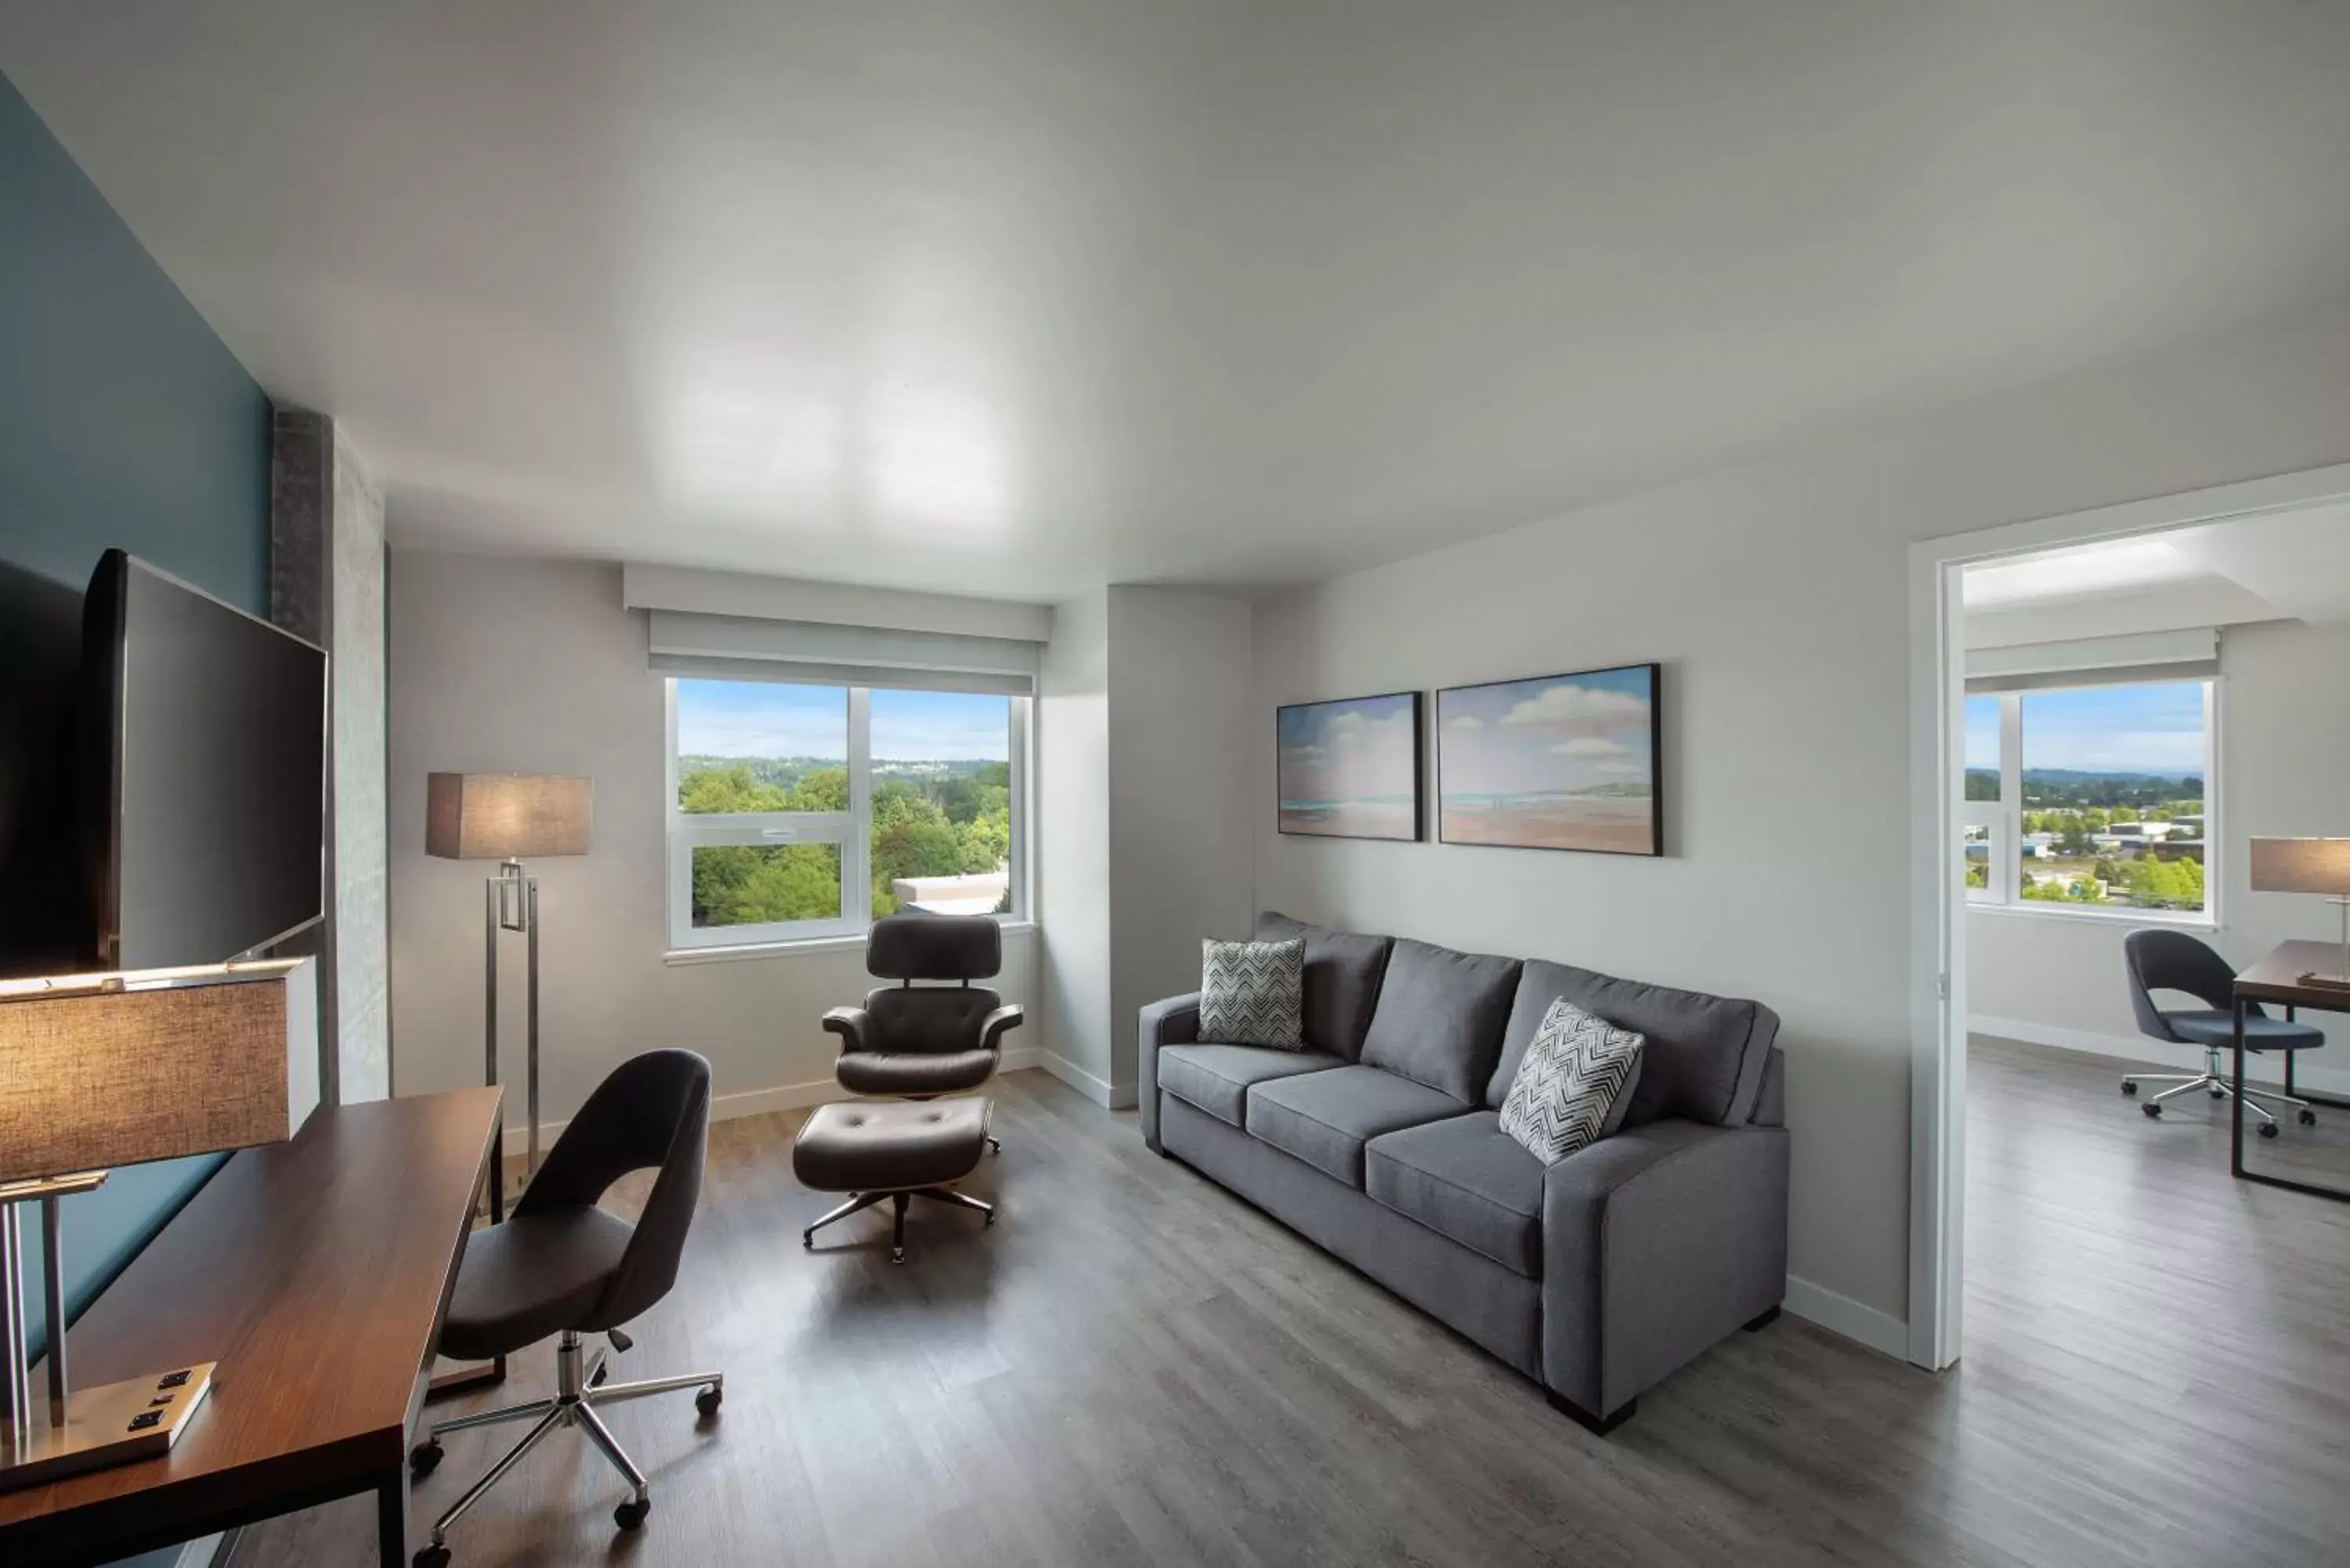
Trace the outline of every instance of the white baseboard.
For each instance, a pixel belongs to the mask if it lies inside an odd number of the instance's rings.
[[[1906,1321],[1790,1274],[1782,1305],[1785,1311],[1877,1351],[1906,1362],[1908,1350],[1908,1332]]]
[[[1136,1085],[1113,1085],[1057,1054],[1046,1052],[1041,1054],[1035,1064],[1105,1107],[1114,1110],[1131,1108],[1138,1103]]]
[[[711,1119],[714,1122],[857,1098],[840,1086],[836,1079],[828,1078],[716,1096],[711,1103]],[[1000,1054],[998,1074],[1047,1066],[1058,1058],[1048,1058],[1040,1047],[1004,1049]],[[509,1155],[520,1149],[527,1132],[524,1124],[516,1121],[506,1127]],[[567,1120],[542,1124],[542,1148],[550,1147],[567,1125]]]
[[[2178,1071],[2200,1071],[2206,1060],[2201,1046],[2174,1044],[2141,1035],[2113,1035],[2022,1020],[1975,1014],[1969,1017],[1969,1032],[2074,1053],[2116,1058],[2130,1062],[2158,1064]],[[2350,1071],[2296,1063],[2295,1085],[2336,1096],[2350,1095]],[[2279,1054],[2247,1056],[2247,1072],[2252,1083],[2282,1084],[2283,1062]]]

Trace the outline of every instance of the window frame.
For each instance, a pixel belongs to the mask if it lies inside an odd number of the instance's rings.
[[[2168,677],[2151,675],[2123,681],[2082,680],[1966,694],[1960,707],[1963,727],[1964,701],[1978,696],[1993,696],[2000,701],[2000,801],[1974,802],[1964,800],[1962,760],[1957,814],[1958,826],[1987,828],[1991,869],[1986,888],[1965,888],[1968,911],[2143,925],[2157,924],[2216,929],[2220,922],[2220,833],[2221,681],[2218,673]],[[2103,906],[2022,898],[2022,701],[2030,691],[2199,683],[2202,690],[2205,904],[2199,910],[2145,909],[2134,905]]]
[[[861,940],[873,924],[871,882],[872,805],[871,696],[875,687],[826,680],[782,680],[673,674],[665,676],[664,807],[669,948],[673,954],[709,955],[712,950],[781,949]],[[839,689],[847,691],[849,805],[846,812],[688,814],[679,805],[678,687],[681,679]],[[692,851],[698,847],[835,843],[841,848],[842,914],[833,919],[699,928],[692,923]],[[1012,909],[993,917],[1008,928],[1027,921],[1029,909],[1027,788],[1033,697],[1006,693],[1010,813],[1008,867]],[[903,690],[937,690],[909,680]]]

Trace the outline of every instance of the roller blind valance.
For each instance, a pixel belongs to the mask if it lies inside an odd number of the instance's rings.
[[[2149,680],[2210,679],[2219,675],[2219,633],[2212,628],[1970,649],[1965,655],[1966,691],[1971,695],[2046,688],[2137,683]]]
[[[653,609],[650,613],[650,667],[667,675],[704,679],[783,680],[830,684],[1034,695],[1040,644],[1018,639]]]

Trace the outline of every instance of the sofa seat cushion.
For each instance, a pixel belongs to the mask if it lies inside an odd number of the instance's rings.
[[[1479,1111],[1389,1134],[1373,1140],[1366,1149],[1366,1192],[1378,1202],[1531,1280],[1541,1277],[1544,1165],[1500,1128],[1498,1112]]]
[[[1253,1137],[1356,1188],[1364,1186],[1365,1145],[1382,1135],[1469,1113],[1470,1106],[1452,1096],[1374,1067],[1355,1064],[1300,1076],[1281,1077],[1250,1087],[1244,1128]]]
[[[1339,1058],[1326,1054],[1226,1044],[1192,1044],[1163,1046],[1158,1054],[1158,1080],[1160,1089],[1233,1127],[1243,1127],[1247,1093],[1253,1085],[1299,1075],[1313,1074],[1347,1065]]]

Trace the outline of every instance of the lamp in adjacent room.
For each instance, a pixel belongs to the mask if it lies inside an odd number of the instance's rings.
[[[526,934],[526,1169],[535,1173],[539,1157],[539,991],[537,879],[527,874],[523,861],[531,857],[585,855],[588,850],[592,815],[592,780],[576,775],[435,773],[428,774],[427,854],[452,859],[495,858],[503,864],[485,882],[485,1081],[498,1084],[498,945],[501,929]]]
[[[0,1487],[19,1487],[170,1449],[209,1390],[214,1364],[184,1366],[76,1392],[69,1386],[60,1200],[103,1185],[110,1167],[284,1141],[299,1128],[317,1102],[317,981],[311,960],[277,960],[185,969],[0,981]],[[30,1209],[37,1209],[45,1239],[47,1419],[36,1418],[27,1358],[23,1222]],[[168,1315],[172,1303],[162,1299],[151,1310]]]
[[[2309,972],[2300,977],[2304,983],[2350,988],[2350,838],[2299,837],[2255,837],[2251,840],[2251,886],[2254,891],[2294,892],[2326,896],[2342,912],[2342,951],[2339,969],[2333,973]]]

